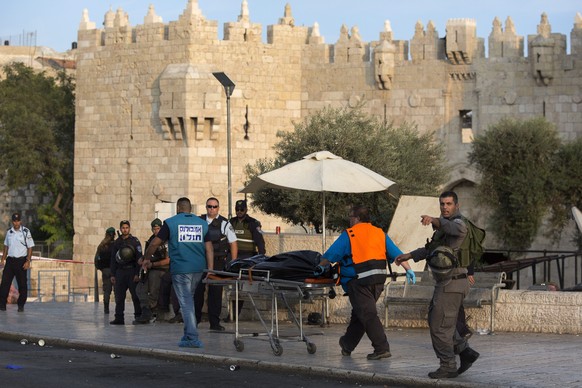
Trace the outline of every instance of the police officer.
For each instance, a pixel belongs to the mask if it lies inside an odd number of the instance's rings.
[[[137,317],[133,324],[146,324],[150,322],[154,315],[154,313],[157,309],[162,279],[169,269],[170,258],[169,257],[166,243],[162,243],[157,248],[148,262],[144,263],[143,257],[138,260],[138,265],[141,265],[140,274],[140,280],[136,287],[136,291],[140,300],[141,310],[141,316]],[[151,242],[157,235],[162,226],[162,221],[156,217],[151,223],[152,234],[145,244],[145,251]]]
[[[30,268],[31,263],[32,247],[34,247],[34,242],[29,229],[21,225],[21,217],[20,213],[14,213],[11,218],[12,222],[12,226],[6,233],[2,257],[0,260],[0,266],[5,265],[2,275],[2,280],[0,286],[0,311],[5,311],[8,297],[13,279],[16,277],[18,286],[19,296],[17,301],[18,307],[18,312],[23,312],[27,297],[27,272]]]
[[[260,254],[266,254],[265,243],[261,228],[261,223],[257,220],[247,214],[248,209],[246,200],[238,200],[235,204],[235,208],[236,216],[231,218],[229,221],[233,228],[236,235],[238,248],[238,259],[245,259]],[[239,301],[238,314],[241,312],[243,305],[243,301]],[[230,321],[230,317],[226,317],[225,322]]]
[[[440,368],[428,374],[432,379],[453,378],[469,369],[479,356],[479,353],[468,346],[468,338],[460,335],[457,330],[457,319],[464,299],[469,291],[471,276],[468,276],[467,268],[458,266],[445,274],[433,272],[436,284],[429,310],[428,320],[433,348],[440,361]],[[416,262],[429,257],[432,251],[431,247],[443,246],[448,247],[456,255],[467,234],[468,228],[460,214],[457,194],[452,191],[445,191],[439,196],[440,212],[440,218],[421,214],[421,223],[426,226],[431,225],[435,231],[431,242],[426,246],[398,256],[396,260],[397,265],[412,258]],[[455,354],[460,354],[460,366],[457,370]]]
[[[104,311],[105,314],[109,314],[110,295],[112,291],[111,274],[110,265],[111,267],[111,247],[115,237],[115,228],[109,227],[106,231],[105,235],[98,247],[95,254],[94,263],[97,270],[101,271],[102,280]]]
[[[129,288],[134,307],[134,315],[136,318],[141,316],[141,308],[139,299],[136,292],[136,284],[139,280],[139,270],[138,261],[142,256],[141,244],[138,239],[130,234],[130,223],[127,219],[120,222],[120,229],[121,235],[113,242],[111,257],[111,280],[115,289],[115,319],[109,323],[115,325],[125,325],[124,316],[126,292]]]
[[[206,213],[200,217],[207,221],[209,227],[208,234],[208,238],[212,243],[214,251],[214,270],[223,271],[227,258],[230,252],[230,260],[236,260],[238,254],[237,237],[232,226],[227,219],[219,214],[219,200],[214,197],[209,197],[206,202]],[[213,285],[208,285],[208,317],[210,325],[210,330],[217,331],[224,331],[225,329],[220,323],[220,314],[222,307],[222,298],[223,286]],[[197,322],[200,322],[204,300],[204,295],[206,286],[202,281],[197,288],[195,295],[196,314]]]

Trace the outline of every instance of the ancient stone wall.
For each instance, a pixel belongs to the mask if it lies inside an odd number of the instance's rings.
[[[388,22],[376,42],[363,42],[356,27],[342,26],[337,43],[325,44],[317,25],[306,27],[295,26],[290,6],[276,24],[267,26],[267,42],[262,42],[262,25],[254,23],[245,0],[238,21],[224,24],[224,39],[219,40],[217,23],[206,19],[195,0],[189,0],[179,20],[164,24],[151,6],[142,25],[130,26],[124,10],[106,13],[102,29],[84,13],[79,26],[77,57],[77,117],[75,157],[75,259],[92,256],[105,228],[130,218],[133,233],[144,240],[149,234],[149,223],[155,215],[156,204],[188,195],[198,207],[195,212],[204,212],[201,206],[209,195],[221,199],[222,213],[227,216],[227,115],[225,91],[211,73],[224,72],[236,85],[231,97],[232,185],[235,200],[243,197],[235,192],[244,185],[244,165],[273,155],[272,147],[277,141],[276,132],[292,130],[294,122],[326,106],[354,106],[365,101],[364,109],[396,125],[406,122],[415,123],[419,131],[433,132],[446,148],[452,171],[448,188],[458,188],[469,193],[477,178],[466,162],[472,137],[505,116],[526,119],[542,115],[554,122],[564,140],[574,139],[581,133],[582,71],[582,26],[578,15],[573,29],[571,54],[566,54],[565,35],[552,33],[547,17],[543,14],[536,34],[528,36],[528,57],[523,56],[524,38],[517,36],[510,18],[504,28],[496,18],[488,43],[489,57],[485,56],[484,39],[477,37],[474,19],[451,19],[444,30],[447,35],[441,38],[434,24],[418,24],[410,42],[394,40]],[[282,221],[259,214],[265,230],[271,230]]]

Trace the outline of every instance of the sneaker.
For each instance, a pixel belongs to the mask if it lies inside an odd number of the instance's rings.
[[[225,331],[225,327],[219,324],[215,325],[211,325],[210,328],[211,331]]]
[[[0,306],[0,311],[6,311],[6,306]]]
[[[440,368],[435,371],[431,372],[428,373],[428,376],[433,379],[454,378],[458,376],[458,372],[456,371],[447,371],[441,368]]]
[[[480,354],[468,346],[465,350],[464,350],[459,354],[460,358],[460,367],[457,371],[458,374],[461,374],[470,368],[475,361],[479,358]]]
[[[23,306],[19,306],[17,310],[19,312],[24,312],[24,307]]]
[[[349,351],[347,350],[345,345],[344,344],[344,338],[343,336],[339,338],[339,344],[341,348],[341,352],[342,356],[346,356],[346,357],[351,355],[351,351]]]
[[[109,323],[112,325],[124,325],[124,320],[116,318],[117,319],[115,319]]]
[[[391,357],[391,355],[390,351],[384,351],[378,352],[374,351],[376,352],[367,355],[367,359],[370,360],[378,360]]]
[[[202,348],[203,346],[202,342],[199,340],[186,340],[184,339],[179,342],[179,347],[192,348]]]

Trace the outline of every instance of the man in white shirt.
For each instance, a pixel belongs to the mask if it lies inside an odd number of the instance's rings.
[[[7,230],[4,245],[2,257],[0,260],[0,266],[4,266],[0,288],[0,311],[5,311],[8,297],[13,279],[16,278],[18,287],[19,295],[17,302],[18,306],[18,312],[23,312],[27,297],[27,272],[30,268],[31,264],[32,247],[34,247],[34,242],[29,229],[21,225],[21,217],[20,213],[14,213],[11,218],[13,226]]]
[[[213,245],[214,255],[214,270],[223,271],[227,260],[235,260],[238,256],[238,251],[237,238],[234,229],[228,220],[219,214],[219,203],[218,199],[214,197],[209,197],[206,202],[206,207],[207,213],[200,217],[206,220],[209,226],[208,236]],[[220,323],[220,315],[222,307],[222,296],[223,286],[212,285],[208,287],[208,317],[210,325],[210,329],[214,331],[224,331],[225,329]],[[204,299],[205,284],[201,282],[196,291],[195,296],[195,302],[197,322],[200,321]]]

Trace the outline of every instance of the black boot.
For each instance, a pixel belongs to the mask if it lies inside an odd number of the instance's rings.
[[[109,302],[104,302],[104,314],[108,314],[110,313],[109,308]]]
[[[469,347],[468,347],[459,354],[460,358],[460,367],[457,371],[458,374],[461,374],[470,368],[475,361],[479,358],[480,354]]]
[[[152,311],[148,308],[150,307],[143,307],[142,310],[141,315],[134,320],[132,324],[148,324],[152,318]]]
[[[124,325],[124,319],[122,318],[117,318],[117,317],[112,321],[109,323],[112,325]]]

